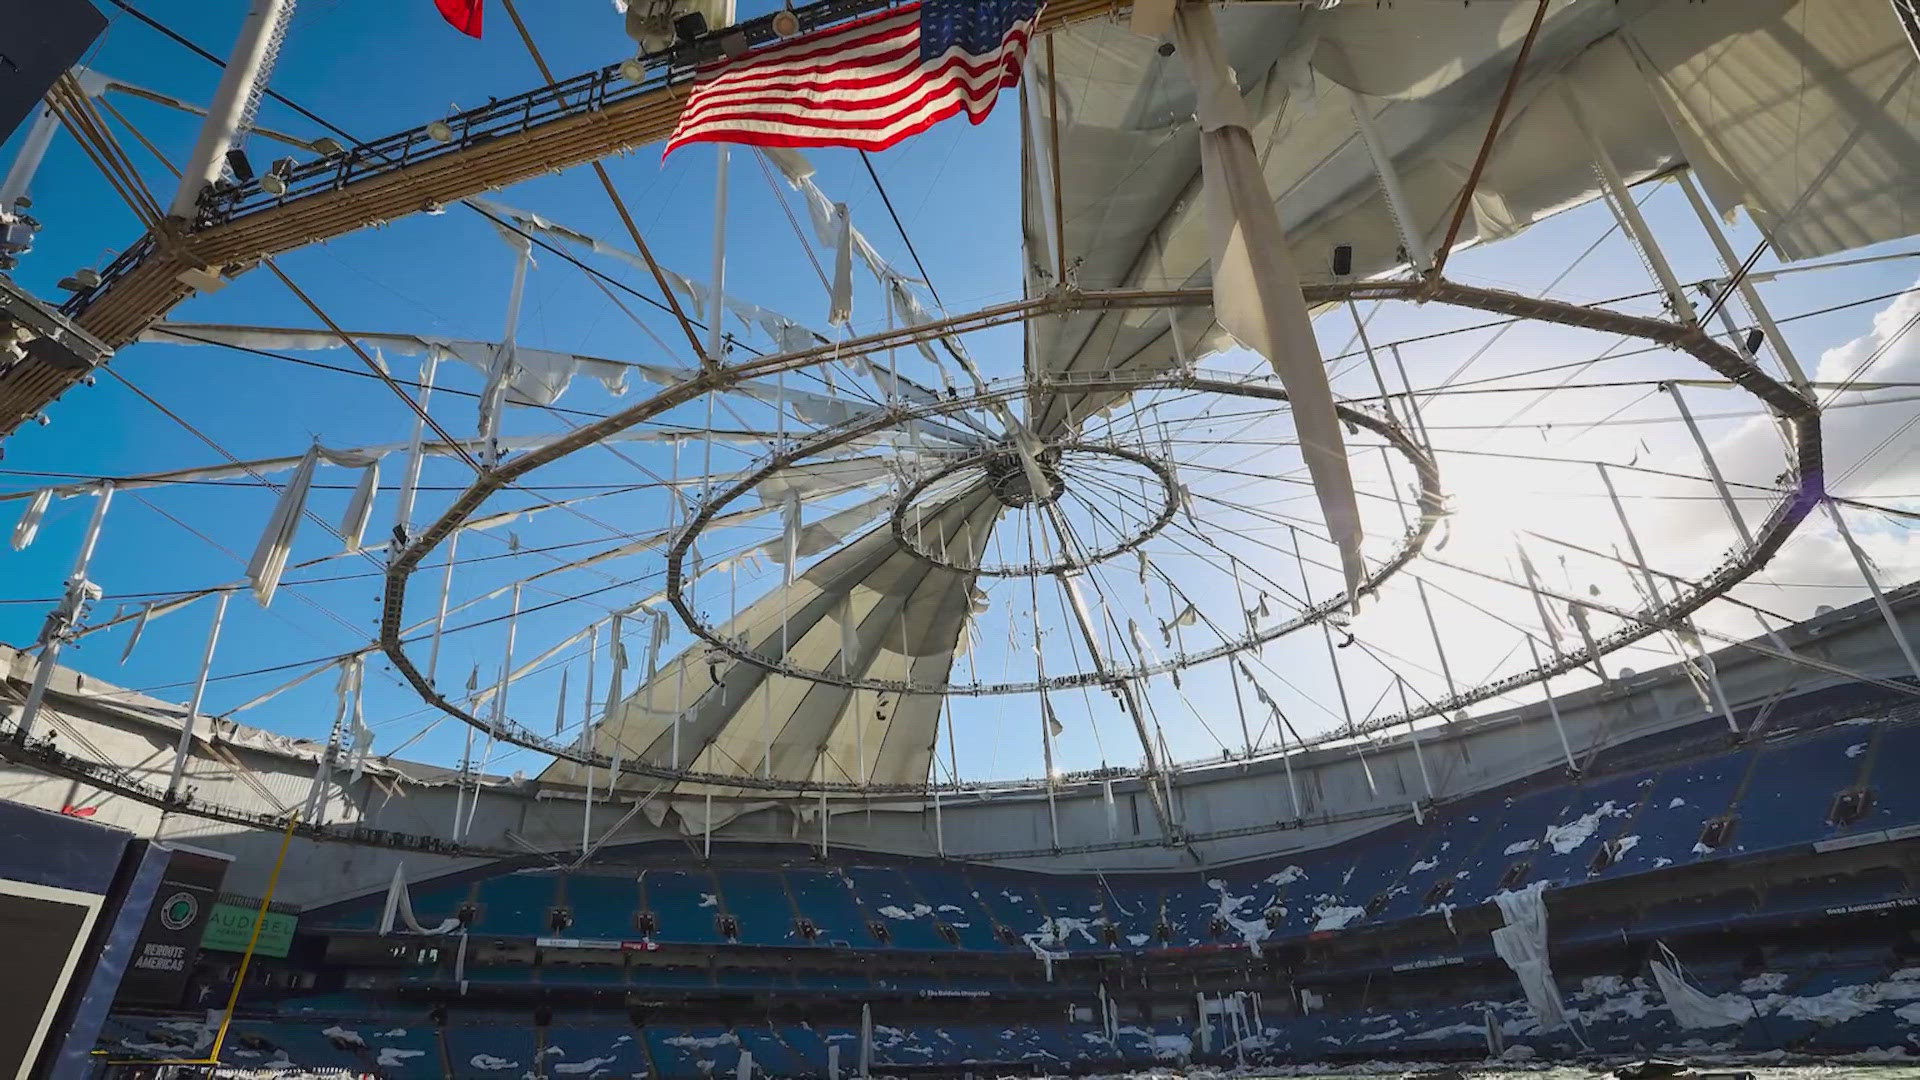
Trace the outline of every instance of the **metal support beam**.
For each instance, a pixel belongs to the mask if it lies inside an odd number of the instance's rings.
[[[1550,679],[1543,679],[1541,685],[1546,703],[1569,770],[1576,773],[1580,771],[1572,755],[1555,695],[1550,688]],[[1526,640],[1533,662],[1536,669],[1542,667],[1536,641],[1529,635]]]
[[[42,103],[27,134],[21,143],[12,165],[0,185],[0,212],[8,211],[21,196],[29,195],[33,180],[60,125],[58,116],[49,105]]]
[[[1840,511],[1831,498],[1822,501],[1838,533],[1846,545],[1890,633],[1916,679],[1920,679],[1920,662],[1903,628],[1888,604],[1869,560],[1850,532]]]
[[[1697,321],[1697,316],[1680,282],[1628,190],[1604,143],[1600,138],[1576,93],[1567,82],[1560,84],[1562,98],[1576,126],[1586,140],[1596,170],[1602,181],[1609,205],[1622,227],[1642,253],[1666,296],[1675,318],[1688,325]]]
[[[436,615],[433,626],[426,677],[430,683],[435,682],[446,617],[448,613],[451,583],[457,560],[457,551],[459,532],[455,531],[449,538]]]
[[[1636,565],[1641,572],[1647,591],[1647,603],[1649,608],[1656,608],[1663,602],[1654,577],[1612,481],[1605,463],[1596,462],[1596,467],[1627,540]]]
[[[192,222],[201,194],[221,178],[227,153],[241,132],[243,116],[256,84],[264,77],[270,46],[292,0],[253,0],[193,151],[182,174],[181,185],[169,209],[169,216]]]
[[[1417,593],[1435,646],[1438,659],[1450,698],[1458,697],[1458,693],[1446,654],[1442,638],[1437,629],[1437,625],[1423,580],[1416,577],[1415,581]]]
[[[582,696],[581,725],[580,741],[585,745],[591,738],[593,713],[595,698],[595,664],[598,647],[598,623],[590,627],[586,671],[586,685]],[[582,850],[586,848],[590,841],[593,800],[592,788],[594,764],[590,761],[585,763],[586,783],[586,800],[583,813]],[[610,774],[608,780],[608,790],[609,796],[617,778]]]
[[[441,356],[439,348],[430,346],[420,365],[416,415],[404,474],[396,503],[395,524],[401,535],[411,536],[411,521],[424,458],[425,422]]]
[[[1413,746],[1425,793],[1430,800],[1435,797],[1434,790],[1422,745],[1414,725],[1413,712],[1408,699],[1405,681],[1396,672],[1395,679],[1402,708],[1402,715],[1407,717],[1408,737]]]
[[[1793,386],[1811,401],[1813,396],[1807,376],[1748,275],[1741,273],[1742,260],[1734,251],[1718,219],[1698,188],[1690,169],[1681,169],[1674,173],[1676,180],[1713,244],[1723,268],[1733,280],[1737,291],[1784,367]]]
[[[711,290],[707,329],[706,360],[711,365],[721,364],[725,315],[726,239],[729,193],[730,155],[728,144],[720,143],[717,148],[714,206],[714,221]]]
[[[206,686],[227,609],[232,593],[224,590],[219,595],[211,621],[200,667],[186,715],[183,720],[175,757],[165,797],[170,801],[178,797],[187,762],[190,755],[195,726],[201,710]]]
[[[1369,155],[1413,270],[1422,275],[1432,268],[1432,256],[1424,236],[1415,221],[1396,166],[1376,127],[1368,99],[1357,91],[1347,88],[1346,92],[1355,124]]]
[[[15,729],[15,738],[23,744],[30,736],[43,703],[61,649],[75,629],[84,612],[96,594],[95,588],[86,577],[115,488],[111,481],[102,481],[96,489],[95,505],[60,603],[48,617],[41,636],[41,649],[34,678]]]
[[[1069,600],[1069,606],[1095,668],[1119,699],[1135,728],[1142,751],[1150,800],[1169,841],[1174,840],[1174,825],[1163,789],[1155,786],[1154,779],[1162,773],[1162,766],[1146,724],[1144,713],[1131,685],[1124,680],[1113,679],[1087,606],[1071,576],[1063,572],[1055,576]]]
[[[1910,47],[1918,58],[1920,56],[1920,3],[1915,0],[1890,0]]]
[[[1664,385],[1673,400],[1702,458],[1703,463],[1716,489],[1727,514],[1745,546],[1750,549],[1754,543],[1752,535],[1742,517],[1708,444],[1685,401],[1678,384],[1670,382]]]

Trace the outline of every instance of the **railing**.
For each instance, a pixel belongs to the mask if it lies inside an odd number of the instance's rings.
[[[779,40],[770,15],[713,31],[697,40],[668,51],[637,58],[643,77],[631,80],[624,70],[636,61],[624,60],[510,97],[351,148],[339,155],[297,166],[279,176],[286,186],[280,195],[265,191],[261,178],[214,189],[202,200],[197,228],[220,225],[306,197],[337,190],[371,178],[472,149],[484,143],[573,116],[594,113],[692,80],[697,65],[722,56],[723,42],[742,41],[750,48]],[[825,0],[795,10],[803,33],[891,6],[896,0]],[[449,137],[436,139],[432,129],[444,123]]]

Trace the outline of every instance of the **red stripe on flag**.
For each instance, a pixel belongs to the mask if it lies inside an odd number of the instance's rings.
[[[455,28],[472,37],[479,39],[482,35],[483,11],[484,0],[435,0],[436,7],[445,20]]]
[[[1033,24],[1015,22],[997,48],[975,56],[956,48],[933,60],[921,60],[920,4],[913,4],[715,64],[700,73],[662,156],[689,142],[724,142],[783,147],[836,146],[881,150],[964,110],[975,125],[985,120],[1003,88],[1018,85]]]
[[[852,112],[877,108],[903,99],[929,83],[951,76],[955,82],[990,85],[993,89],[1017,83],[1026,41],[1024,34],[1017,33],[1009,38],[1009,47],[974,64],[967,54],[951,53],[930,67],[918,61],[918,41],[910,42],[897,52],[899,57],[912,57],[912,63],[900,65],[899,69],[874,73],[872,68],[862,68],[846,77],[818,80],[769,77],[751,85],[715,83],[691,96],[680,118],[683,127],[706,121],[705,112],[736,101]]]
[[[864,109],[839,117],[806,108],[803,103],[769,102],[764,96],[737,102],[718,102],[702,106],[701,115],[684,121],[673,145],[694,141],[727,141],[727,133],[751,132],[753,139],[733,139],[758,145],[805,146],[807,142],[764,142],[761,137],[777,134],[748,127],[755,124],[786,124],[824,132],[865,133],[869,138],[840,144],[871,149],[876,138],[883,146],[925,129],[930,124],[920,123],[908,130],[889,130],[932,100],[959,93],[952,107],[943,109],[937,118],[944,119],[965,107],[973,124],[983,123],[1001,89],[1017,85],[1020,73],[1017,67],[978,87],[959,80],[925,80],[895,88],[884,98],[862,103],[863,107],[887,106],[886,112],[869,116]],[[949,59],[945,67],[962,65],[958,58]],[[800,139],[807,136],[794,134],[781,137]]]

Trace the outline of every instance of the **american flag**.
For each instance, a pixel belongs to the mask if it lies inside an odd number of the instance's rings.
[[[1042,0],[922,0],[815,34],[804,36],[714,64],[700,73],[666,148],[668,154],[685,143],[704,141],[787,147],[839,146],[878,151],[964,110],[974,125],[986,119],[1002,88],[1017,85]]]

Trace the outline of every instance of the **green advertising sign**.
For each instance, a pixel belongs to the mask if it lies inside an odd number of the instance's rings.
[[[217,903],[212,906],[201,945],[205,949],[244,953],[252,937],[257,909],[224,903]],[[266,915],[255,950],[257,956],[285,958],[288,954],[298,920],[296,915],[269,911]]]

